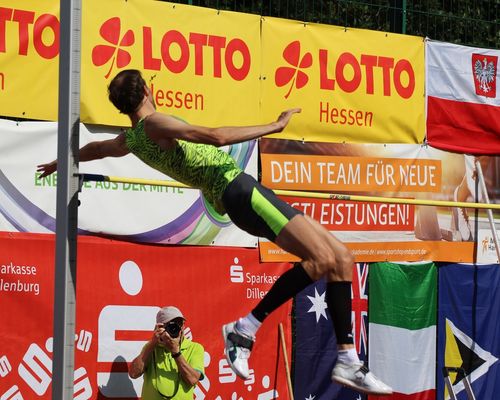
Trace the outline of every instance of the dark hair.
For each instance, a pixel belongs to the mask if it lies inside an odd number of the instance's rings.
[[[108,95],[109,99],[120,112],[124,114],[130,114],[136,111],[144,98],[144,88],[147,84],[142,77],[140,71],[132,69],[124,70],[120,72],[113,78],[108,87]]]

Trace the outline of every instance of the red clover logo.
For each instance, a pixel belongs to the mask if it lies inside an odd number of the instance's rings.
[[[301,70],[312,66],[312,55],[308,52],[301,57],[300,41],[293,41],[283,50],[283,58],[288,62],[289,66],[279,67],[275,72],[275,82],[278,87],[284,86],[290,83],[289,89],[284,98],[288,98],[294,86],[297,90],[303,87],[308,83],[308,76]]]
[[[118,17],[114,17],[104,22],[100,29],[100,36],[110,44],[99,45],[95,46],[92,51],[92,60],[94,65],[99,67],[111,60],[111,64],[105,78],[109,77],[116,61],[117,68],[122,68],[128,65],[131,60],[131,56],[127,51],[122,49],[121,47],[128,47],[134,44],[135,40],[133,30],[128,30],[120,39],[121,31],[121,22]]]

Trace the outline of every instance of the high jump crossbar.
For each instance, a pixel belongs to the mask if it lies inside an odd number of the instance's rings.
[[[303,191],[281,190],[275,189],[274,193],[278,195],[286,196],[348,201],[358,201],[395,204],[406,204],[428,206],[454,207],[480,209],[500,210],[500,204],[469,202],[417,199],[397,198],[373,196],[341,194],[326,193]],[[81,187],[84,181],[108,182],[134,184],[180,188],[193,189],[192,187],[176,181],[157,180],[151,179],[121,177],[96,174],[78,174]]]

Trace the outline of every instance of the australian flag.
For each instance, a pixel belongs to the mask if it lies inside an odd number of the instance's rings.
[[[337,357],[336,339],[331,318],[326,305],[326,283],[323,279],[305,289],[295,297],[295,307],[294,396],[295,400],[328,400],[332,399],[347,400],[367,400],[365,396],[332,382],[330,377]],[[352,291],[352,325],[355,344],[360,359],[366,361],[368,337],[368,292],[367,288],[369,264],[360,263],[354,265]]]

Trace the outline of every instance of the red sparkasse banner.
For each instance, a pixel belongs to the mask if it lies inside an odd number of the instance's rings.
[[[281,273],[289,267],[289,263],[259,264],[257,249],[182,247],[140,245],[80,236],[78,247],[75,359],[75,399],[137,399],[140,394],[143,379],[131,380],[128,376],[128,365],[151,335],[158,309],[166,305],[177,305],[186,317],[186,335],[205,347],[205,377],[195,389],[195,398],[230,398],[235,392],[239,398],[254,398],[277,389],[276,397],[287,397],[286,381],[282,355],[278,358],[278,323],[283,322],[288,350],[290,345],[289,303],[272,314],[262,327],[250,361],[251,377],[245,381],[238,379],[228,366],[224,356],[221,326],[249,312],[262,297]],[[3,233],[0,237],[0,317],[2,321],[0,328],[0,398],[51,399],[53,339],[52,339],[54,279],[54,235]]]

